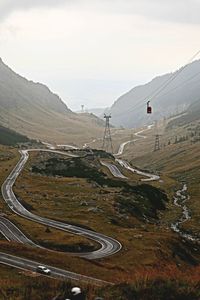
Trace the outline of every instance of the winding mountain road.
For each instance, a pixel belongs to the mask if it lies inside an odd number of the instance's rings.
[[[125,146],[128,144],[133,143],[140,139],[141,138],[145,139],[147,137],[143,135],[140,134],[142,133],[149,130],[154,126],[152,125],[148,125],[147,128],[143,129],[136,133],[134,135],[138,137],[138,138],[124,142],[120,145],[117,153],[113,155],[116,156],[114,157],[122,155],[124,151]]]
[[[13,186],[18,176],[24,167],[29,157],[28,151],[42,151],[51,152],[68,156],[77,157],[77,155],[70,154],[55,150],[52,145],[48,144],[49,149],[38,149],[20,150],[21,158],[10,174],[4,182],[1,189],[4,200],[13,212],[27,219],[52,227],[65,231],[80,235],[93,240],[99,243],[101,247],[97,250],[89,253],[80,253],[76,255],[90,259],[96,259],[115,254],[123,247],[117,240],[99,233],[76,226],[41,217],[30,212],[26,209],[23,206],[17,199],[12,189]],[[5,218],[1,217],[0,220],[0,231],[6,238],[8,240],[16,241],[22,243],[29,244],[33,246],[38,246],[25,236],[15,225]],[[21,258],[3,253],[0,253],[0,263],[6,264],[18,268],[28,270],[35,271],[37,266],[41,264],[41,263]],[[91,282],[95,284],[102,284],[107,282],[93,278],[49,266],[47,266],[51,271],[52,277],[61,279],[67,278]],[[116,166],[109,163],[101,162],[101,164],[109,168],[109,169],[114,176],[123,179],[127,179],[119,170]],[[117,161],[124,167],[134,172],[140,172],[140,174],[149,177],[148,174],[131,168],[127,162],[120,160]],[[119,152],[115,155],[117,156],[123,153],[125,145],[133,141],[128,141],[120,145]],[[146,129],[142,130],[135,134],[140,138],[146,138],[140,134],[152,127],[150,126]],[[77,148],[70,145],[66,145],[70,148]],[[150,180],[154,180],[151,177]]]
[[[9,241],[14,241],[19,243],[28,244],[32,246],[36,246],[36,244],[28,238],[25,235],[19,228],[7,219],[4,217],[0,216],[0,231],[5,238]]]
[[[18,163],[4,182],[1,189],[3,197],[5,201],[12,211],[21,216],[27,219],[52,227],[75,234],[81,235],[94,241],[100,244],[100,249],[89,253],[80,253],[76,255],[84,257],[88,259],[96,259],[108,256],[117,253],[122,247],[121,243],[114,239],[103,234],[92,231],[87,229],[53,220],[36,215],[30,212],[26,209],[23,206],[18,200],[13,192],[12,188],[18,176],[24,167],[27,161],[29,156],[28,152],[33,151],[43,151],[56,153],[76,157],[76,155],[63,153],[64,152],[59,151],[43,149],[32,149],[30,150],[20,150],[21,157]]]
[[[102,165],[108,168],[113,176],[117,178],[123,179],[127,179],[128,178],[124,176],[117,167],[117,166],[114,165],[110,163],[102,161],[100,161],[101,165]]]
[[[132,172],[142,176],[149,177],[147,178],[141,179],[141,181],[146,182],[151,181],[155,181],[160,179],[160,176],[153,174],[152,174],[138,170],[138,169],[131,167],[129,163],[125,161],[120,159],[116,159],[117,162],[123,167]]]
[[[144,172],[132,167],[127,161],[120,159],[116,158],[115,160],[121,165],[121,167],[125,168],[130,171],[139,175],[148,177],[140,180],[144,182],[152,181],[156,181],[160,179],[160,176],[153,174],[147,173],[149,172]],[[124,149],[126,145],[132,142],[136,142],[138,140],[142,138],[144,139],[147,137],[144,135],[140,135],[146,131],[150,130],[153,126],[154,125],[150,125],[145,129],[141,130],[134,134],[138,137],[138,138],[122,143],[119,147],[119,149],[117,153],[113,155],[116,157],[122,155],[123,155]],[[121,176],[117,176],[118,173],[116,172],[113,173],[111,170],[111,168],[108,163],[107,166],[110,170],[115,177],[119,177]],[[121,177],[122,178],[128,178],[121,174],[121,175],[125,177]],[[118,171],[121,173],[119,170]]]
[[[99,286],[107,284],[112,284],[112,283],[101,280],[91,277],[83,275],[68,271],[48,265],[45,265],[49,270],[50,268],[51,274],[47,276],[53,278],[57,279],[64,280],[68,279],[80,281],[93,284]],[[29,259],[26,259],[12,255],[0,252],[0,263],[6,265],[27,271],[36,272],[37,266],[41,265],[41,262],[34,261]]]
[[[86,258],[91,260],[106,257],[117,253],[122,247],[121,243],[114,239],[103,234],[77,226],[60,222],[39,216],[32,213],[27,210],[23,206],[18,200],[13,192],[12,188],[18,176],[24,167],[29,157],[29,151],[42,151],[60,154],[74,157],[78,156],[68,153],[64,153],[60,151],[45,149],[31,149],[29,150],[20,150],[21,157],[17,164],[4,182],[1,188],[2,194],[5,201],[11,210],[15,213],[25,218],[45,225],[51,227],[75,234],[80,235],[95,241],[100,244],[100,248],[98,250],[87,253],[75,253],[75,255]],[[0,217],[0,231],[8,241],[13,241],[34,246],[40,247],[33,242],[28,238],[11,222],[4,217]],[[42,264],[41,263],[10,255],[4,253],[0,253],[0,263],[21,269],[35,271],[37,266]],[[71,279],[85,281],[100,285],[109,283],[101,280],[60,269],[51,266],[47,266],[51,271],[51,277],[59,279]]]

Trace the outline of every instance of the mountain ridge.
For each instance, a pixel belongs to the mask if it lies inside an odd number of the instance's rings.
[[[1,107],[0,114],[0,124],[5,127],[9,128],[18,132],[31,138],[44,140],[45,141],[63,143],[72,141],[79,143],[84,138],[83,134],[84,132],[86,141],[100,134],[102,130],[102,123],[100,122],[90,114],[86,115],[77,114],[71,111],[58,95],[52,92],[46,85],[28,80],[15,72],[0,59],[0,103]]]
[[[197,60],[189,64],[178,69],[177,71],[157,76],[145,84],[137,86],[118,98],[113,104],[110,109],[112,116],[112,124],[117,126],[130,127],[140,126],[146,123],[149,123],[156,119],[160,119],[162,117],[167,117],[177,110],[182,111],[186,110],[193,102],[198,100],[198,96],[200,93],[200,88],[198,84],[200,77],[200,60]],[[152,100],[153,114],[147,117],[146,112],[146,103],[148,100]],[[160,90],[163,91],[156,95]]]
[[[72,113],[72,112],[57,94],[53,93],[47,86],[41,83],[32,81],[27,79],[14,71],[7,65],[3,62],[2,57],[0,60],[0,70],[1,78],[0,82],[1,94],[4,87],[3,87],[2,83],[5,84],[5,83],[10,86],[11,89],[13,87],[10,85],[14,83],[20,85],[24,88],[23,93],[25,92],[29,92],[31,88],[35,88],[34,93],[35,100],[39,100],[36,98],[38,98],[39,94],[43,93],[43,98],[44,96],[47,101],[46,97],[48,93],[52,93],[51,94],[54,98],[60,102],[59,112],[63,112],[67,111]],[[56,109],[59,107],[55,106],[52,108]],[[40,97],[40,101],[45,99]],[[15,90],[16,93],[20,93],[18,92]],[[1,105],[2,103],[2,98],[1,100]],[[25,100],[29,100],[28,98]],[[37,104],[42,104],[40,103],[39,103]]]

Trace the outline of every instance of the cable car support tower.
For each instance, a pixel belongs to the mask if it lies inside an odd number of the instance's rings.
[[[154,148],[154,152],[157,151],[161,150],[160,145],[160,139],[161,135],[160,134],[156,134],[155,137],[155,143]]]
[[[111,134],[110,129],[110,125],[109,121],[111,117],[111,115],[108,115],[104,114],[104,117],[106,120],[105,128],[104,133],[102,148],[104,150],[107,152],[111,151],[112,154],[113,152],[113,148]]]

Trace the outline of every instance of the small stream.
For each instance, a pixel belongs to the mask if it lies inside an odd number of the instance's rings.
[[[174,232],[178,233],[181,237],[186,238],[186,239],[194,242],[198,242],[200,241],[198,238],[181,230],[180,225],[189,220],[190,218],[191,220],[191,215],[187,206],[186,203],[190,198],[190,197],[187,193],[187,186],[185,183],[182,188],[175,193],[174,200],[174,205],[181,208],[182,210],[182,215],[176,222],[171,224],[171,228]]]

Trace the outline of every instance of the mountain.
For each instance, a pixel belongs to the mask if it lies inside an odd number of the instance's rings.
[[[26,143],[30,141],[27,137],[18,133],[14,131],[9,129],[2,126],[0,126],[0,144],[3,145],[14,146],[18,144],[19,143]]]
[[[199,115],[199,119],[200,117],[200,96],[199,94],[199,99],[191,104],[188,109],[188,113],[193,113],[191,114],[198,113]]]
[[[0,114],[0,123],[1,125],[14,130],[31,138],[39,139],[51,142],[81,142],[80,137],[84,138],[94,137],[101,132],[102,127],[91,114],[85,115],[75,114],[63,103],[59,96],[51,92],[48,87],[42,84],[27,80],[13,71],[0,59],[0,103],[1,107]]]
[[[90,108],[92,109],[87,109],[88,112],[93,114],[100,118],[102,118],[102,117],[104,113],[107,109],[108,108]]]
[[[129,128],[142,125],[165,116],[186,110],[192,103],[198,103],[200,96],[200,87],[199,83],[200,77],[200,60],[198,60],[185,66],[173,73],[169,73],[155,78],[150,82],[144,85],[138,86],[132,89],[127,93],[121,96],[112,106],[110,110],[112,117],[111,123],[118,126],[130,127]],[[146,102],[150,99],[153,110],[152,115],[146,115]]]
[[[178,126],[182,126],[187,125],[196,121],[198,121],[200,124],[200,96],[198,101],[196,101],[189,106],[184,114],[177,116],[179,118],[176,118],[170,122],[169,121],[168,128],[172,128]]]

